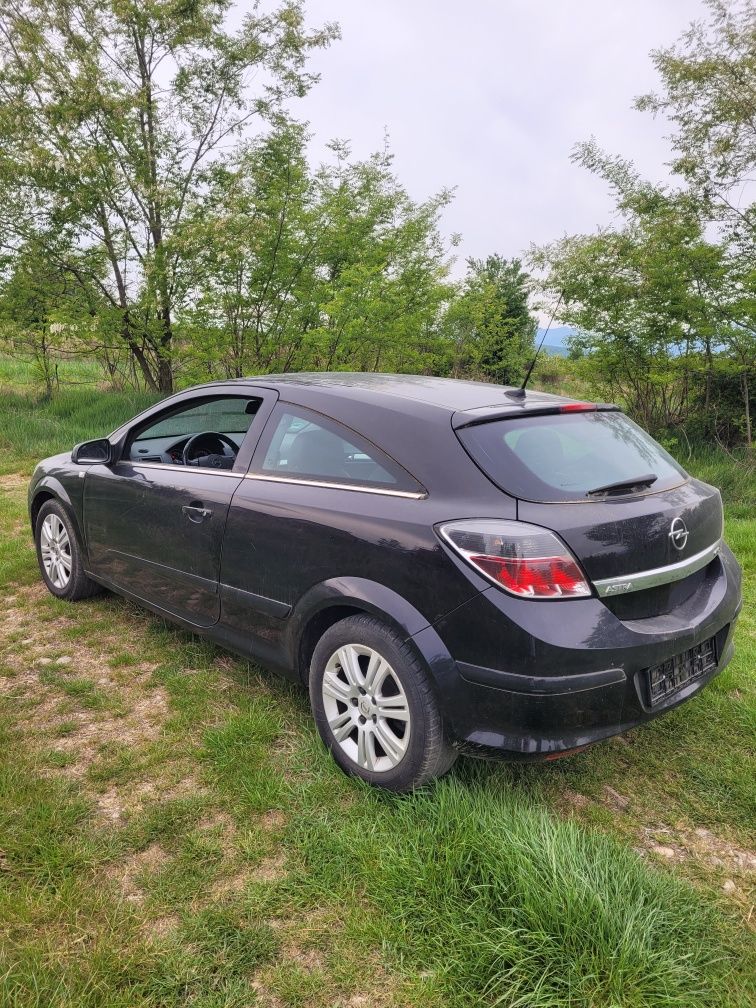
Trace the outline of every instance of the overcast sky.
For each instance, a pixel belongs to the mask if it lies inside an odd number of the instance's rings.
[[[701,0],[315,0],[306,0],[310,25],[335,20],[341,25],[343,39],[313,57],[309,66],[322,74],[322,80],[294,110],[298,118],[308,119],[315,134],[311,152],[315,161],[324,159],[329,138],[351,139],[355,155],[364,156],[381,147],[385,130],[390,136],[398,176],[414,198],[421,199],[444,187],[456,187],[456,198],[442,219],[445,232],[463,234],[459,259],[496,252],[511,256],[567,233],[589,232],[611,220],[611,204],[604,186],[568,160],[573,144],[594,134],[606,150],[632,157],[647,176],[662,180],[670,153],[664,138],[668,126],[632,109],[633,97],[657,85],[649,51],[674,42],[691,21],[706,15]]]

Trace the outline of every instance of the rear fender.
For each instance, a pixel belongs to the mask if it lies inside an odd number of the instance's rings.
[[[331,579],[315,586],[302,597],[287,621],[286,646],[293,667],[299,668],[300,676],[306,681],[308,669],[302,667],[301,644],[312,621],[330,609],[349,608],[372,615],[391,626],[404,640],[409,641],[430,673],[435,685],[440,686],[448,677],[455,665],[443,643],[426,618],[402,596],[383,585],[368,579],[353,577]]]

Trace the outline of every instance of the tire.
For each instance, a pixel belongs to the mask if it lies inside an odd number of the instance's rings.
[[[393,630],[371,615],[360,615],[344,619],[327,630],[316,646],[311,663],[309,686],[311,706],[318,731],[337,764],[348,774],[387,790],[400,793],[412,791],[448,771],[458,755],[446,737],[443,723],[427,674],[410,646]]]
[[[77,601],[100,593],[104,590],[84,573],[81,552],[73,525],[63,506],[58,501],[50,500],[42,504],[35,523],[35,542],[38,562],[43,580],[50,593],[59,598],[71,601]]]

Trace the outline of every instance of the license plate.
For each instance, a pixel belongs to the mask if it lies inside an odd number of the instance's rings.
[[[658,665],[645,670],[649,704],[653,706],[675,693],[688,683],[704,675],[717,665],[715,640],[713,636],[692,648],[670,658]]]

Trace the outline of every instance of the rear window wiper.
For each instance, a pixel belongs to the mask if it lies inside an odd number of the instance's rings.
[[[650,473],[622,480],[600,486],[586,491],[586,496],[605,494],[627,490],[639,489],[647,487],[654,483],[658,478],[654,473]]]

